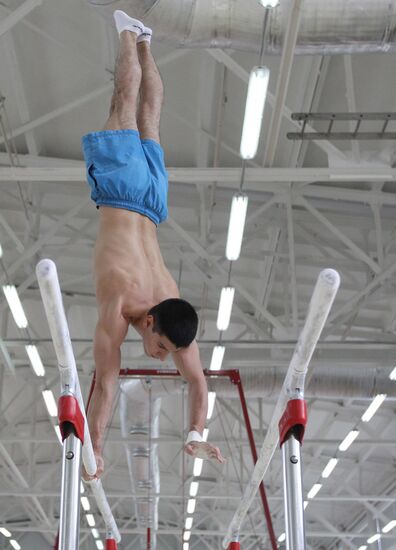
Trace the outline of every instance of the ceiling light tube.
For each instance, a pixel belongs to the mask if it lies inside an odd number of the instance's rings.
[[[381,537],[381,535],[380,534],[376,534],[367,539],[367,543],[371,544],[372,543],[378,541]]]
[[[20,300],[15,286],[11,285],[4,285],[2,288],[14,319],[16,324],[20,328],[25,328],[29,325],[25,314]]]
[[[254,158],[256,154],[260,136],[262,120],[267,92],[270,72],[268,68],[264,66],[255,66],[250,73],[245,111],[240,148],[240,154],[242,158],[246,160]]]
[[[283,533],[278,537],[277,541],[278,539],[278,542],[284,542],[286,538],[286,537],[285,533]]]
[[[372,401],[371,403],[363,415],[362,414],[361,420],[364,422],[369,422],[377,411],[383,402],[386,398],[386,394],[378,394]]]
[[[396,380],[396,368],[395,366],[389,376],[390,379],[392,380]]]
[[[91,531],[92,534],[95,539],[99,538],[99,533],[97,529],[96,528],[92,528]]]
[[[322,484],[318,483],[317,483],[313,485],[311,489],[308,493],[307,495],[308,499],[312,499],[315,497],[322,487]]]
[[[383,533],[387,533],[391,531],[396,525],[396,520],[391,520],[390,522],[383,527],[382,531]]]
[[[189,540],[191,536],[191,531],[184,531],[183,538],[184,541],[189,541]]]
[[[9,541],[12,547],[16,550],[21,550],[21,547],[17,541],[13,539],[12,539]]]
[[[338,447],[340,451],[346,451],[357,437],[358,437],[360,431],[356,430],[351,430]]]
[[[11,537],[11,532],[9,531],[5,528],[0,528],[0,533],[6,537]]]
[[[183,542],[183,550],[189,550],[189,543],[187,542]]]
[[[191,515],[194,513],[196,504],[196,499],[190,499],[188,500],[187,509],[187,513]]]
[[[308,501],[304,501],[303,503],[304,509],[304,511],[307,507],[309,503]]]
[[[194,461],[193,471],[193,475],[194,477],[198,477],[201,475],[202,471],[203,463],[203,459],[197,458],[195,458]]]
[[[51,390],[43,390],[42,393],[49,415],[53,417],[56,417],[58,413],[57,405],[53,394]]]
[[[216,392],[208,392],[208,408],[207,417],[208,421],[212,417],[215,403],[216,399]]]
[[[187,517],[185,521],[185,530],[191,530],[193,522],[193,517]]]
[[[93,514],[86,514],[86,518],[87,522],[90,527],[94,527],[95,525],[95,520]]]
[[[214,347],[211,360],[210,366],[210,370],[221,370],[223,360],[225,351],[225,346],[224,346],[219,345]]]
[[[359,547],[358,550],[367,550],[367,545],[363,545]]]
[[[3,254],[3,249],[1,243],[0,245],[0,258],[2,258]]]
[[[102,541],[100,540],[96,540],[95,543],[96,541],[96,545],[98,549],[99,550],[104,550],[104,546]]]
[[[233,197],[231,207],[226,246],[226,256],[228,260],[233,261],[237,260],[240,254],[244,230],[248,203],[248,195],[241,193],[236,193]]]
[[[25,348],[33,369],[36,375],[39,376],[44,376],[45,374],[45,369],[42,362],[38,351],[36,346],[34,345],[26,345]]]
[[[217,328],[219,331],[223,331],[227,329],[229,325],[231,314],[234,296],[235,292],[235,288],[228,286],[222,288],[221,294],[218,314],[217,321]]]
[[[190,489],[189,494],[191,497],[195,497],[197,495],[199,486],[199,482],[193,481],[192,481],[190,485]]]
[[[89,511],[90,509],[90,503],[88,498],[84,496],[82,496],[81,499],[81,503],[84,510],[85,511]]]
[[[268,8],[273,8],[278,6],[280,2],[280,0],[259,0],[259,2],[263,7]]]
[[[328,462],[321,475],[323,479],[324,478],[328,478],[331,474],[336,466],[338,462],[338,459],[336,458],[331,458]]]
[[[207,442],[209,431],[209,429],[208,428],[204,428],[202,436],[202,440],[205,442]]]
[[[62,436],[59,425],[54,425],[54,429],[56,433],[56,435],[61,445],[63,445]]]

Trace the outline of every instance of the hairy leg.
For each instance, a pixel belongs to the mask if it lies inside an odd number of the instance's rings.
[[[137,36],[135,33],[126,30],[120,33],[120,46],[115,71],[115,79],[113,97],[112,97],[109,117],[104,128],[105,130],[114,129],[138,129],[136,116],[139,91],[141,80],[142,72],[137,52],[136,42]]]
[[[137,118],[137,123],[141,139],[151,139],[159,143],[160,141],[159,131],[161,111],[163,102],[164,92],[162,80],[150,49],[150,43],[146,41],[142,41],[137,44],[138,55],[142,71],[142,77],[140,89],[140,99]]]

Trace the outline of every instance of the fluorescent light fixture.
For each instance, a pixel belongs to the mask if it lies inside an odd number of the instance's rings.
[[[95,519],[93,515],[94,514],[86,514],[86,518],[87,522],[90,527],[94,527],[95,525]]]
[[[96,528],[92,528],[91,531],[92,534],[95,539],[98,538],[99,538],[99,533],[97,529]]]
[[[59,425],[54,425],[54,429],[56,433],[58,439],[61,445],[63,445],[62,437]]]
[[[380,534],[376,534],[367,539],[367,543],[371,544],[372,543],[378,541],[381,537],[381,535]]]
[[[259,2],[263,7],[268,8],[273,8],[278,6],[280,1],[281,0],[259,0]]]
[[[189,550],[189,544],[188,542],[184,542],[183,545],[183,550]]]
[[[387,533],[391,531],[396,525],[396,520],[391,520],[390,522],[383,527],[382,531],[383,533]]]
[[[80,492],[82,495],[85,491],[85,490],[83,482],[80,482]]]
[[[390,379],[392,380],[396,380],[396,368],[395,366],[389,376]]]
[[[88,511],[90,510],[90,506],[89,499],[87,497],[83,496],[82,498],[81,496],[81,503],[84,510],[84,511]]]
[[[45,369],[42,362],[38,351],[36,346],[34,345],[26,345],[25,348],[33,369],[36,375],[39,376],[44,376],[45,374]]]
[[[309,498],[307,499],[312,499],[315,497],[322,487],[322,484],[318,483],[317,483],[313,485],[311,489],[308,493],[307,497]]]
[[[208,428],[204,428],[202,436],[203,441],[206,442],[207,442],[209,431],[209,429]]]
[[[13,539],[12,539],[9,541],[12,547],[16,550],[21,550],[21,547],[17,541]]]
[[[183,538],[184,541],[189,541],[191,536],[191,531],[184,531]]]
[[[371,403],[363,415],[362,414],[361,420],[364,422],[369,422],[377,411],[383,402],[386,398],[386,394],[378,394],[372,401]]]
[[[194,513],[196,504],[196,499],[190,499],[188,500],[187,509],[187,513],[191,515],[192,514]]]
[[[42,393],[49,415],[53,417],[56,417],[58,413],[57,405],[53,394],[51,390],[43,390]]]
[[[208,395],[208,407],[207,418],[208,420],[211,419],[213,413],[216,397],[216,393],[214,392],[209,392]]]
[[[331,458],[328,462],[321,475],[323,479],[324,478],[328,478],[330,476],[338,462],[338,459],[336,458]]]
[[[198,477],[201,475],[202,471],[203,463],[203,459],[197,458],[195,458],[194,461],[193,471],[193,475],[194,477]]]
[[[235,288],[228,286],[222,288],[221,294],[218,314],[217,321],[217,328],[219,331],[223,331],[227,329],[229,325],[231,314],[234,296],[235,292]]]
[[[278,542],[284,542],[286,538],[286,537],[285,533],[283,533],[278,537],[277,541],[278,539]]]
[[[248,202],[248,195],[241,193],[236,193],[233,197],[231,207],[226,246],[226,256],[228,260],[233,261],[237,260],[240,254],[243,236],[246,217]]]
[[[11,537],[11,532],[10,532],[5,528],[0,528],[0,533],[6,537]]]
[[[225,347],[219,345],[214,347],[210,366],[210,370],[221,370],[222,364],[223,359],[225,351]]]
[[[199,482],[193,481],[190,485],[190,489],[189,493],[191,497],[195,497],[197,495],[199,486]]]
[[[338,447],[340,451],[346,451],[353,442],[358,436],[360,431],[356,430],[351,430]]]
[[[303,505],[304,507],[304,511],[306,509],[309,503],[308,501],[304,501]]]
[[[15,286],[11,285],[4,285],[2,288],[14,319],[16,324],[20,328],[25,328],[29,325],[21,303]]]
[[[363,545],[359,547],[358,550],[367,550],[367,545]]]
[[[187,519],[186,517],[185,524],[185,530],[191,530],[191,529],[193,522],[193,517],[188,517]]]
[[[104,546],[102,541],[100,540],[96,540],[96,545],[98,549],[99,550],[104,550]]]
[[[254,158],[256,154],[260,136],[261,126],[270,73],[268,68],[264,66],[255,66],[250,73],[245,111],[240,148],[240,155],[245,160]]]
[[[1,243],[0,245],[0,258],[2,258],[3,254],[3,249]]]

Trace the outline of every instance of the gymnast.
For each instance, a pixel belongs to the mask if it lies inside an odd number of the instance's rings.
[[[120,40],[120,46],[115,72],[115,81],[109,116],[103,130],[85,135],[82,141],[92,199],[99,210],[99,229],[95,248],[94,265],[98,318],[94,339],[94,357],[96,368],[96,381],[89,407],[88,420],[97,466],[96,476],[83,475],[88,479],[101,476],[104,470],[103,451],[104,433],[109,420],[116,390],[121,362],[121,348],[130,324],[140,334],[146,356],[164,361],[170,353],[179,372],[189,385],[190,429],[184,448],[189,455],[215,459],[222,464],[224,460],[218,448],[201,440],[207,414],[207,387],[201,364],[198,346],[195,340],[198,322],[197,314],[191,304],[180,298],[177,285],[164,264],[157,238],[157,226],[167,218],[167,195],[168,183],[159,133],[160,117],[163,100],[163,84],[150,49],[152,30],[118,9],[113,15]]]

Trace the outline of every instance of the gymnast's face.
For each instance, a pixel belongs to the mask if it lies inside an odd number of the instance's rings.
[[[176,347],[165,335],[161,335],[153,331],[154,320],[152,316],[148,314],[146,321],[146,326],[143,332],[143,343],[145,354],[150,357],[164,361],[170,353],[177,351]]]

